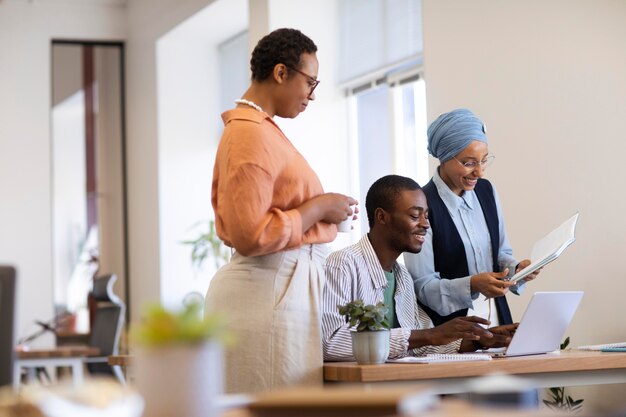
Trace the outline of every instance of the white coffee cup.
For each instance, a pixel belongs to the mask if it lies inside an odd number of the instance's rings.
[[[355,205],[351,205],[350,207],[351,207],[353,213],[350,215],[344,220],[337,225],[338,229],[338,232],[349,232],[352,230],[353,216],[354,218]]]

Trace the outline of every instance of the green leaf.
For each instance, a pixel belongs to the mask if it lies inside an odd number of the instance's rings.
[[[194,267],[201,268],[205,261],[209,258],[213,258],[215,263],[215,267],[218,268],[229,260],[230,256],[230,252],[224,245],[217,235],[214,220],[210,220],[207,222],[198,222],[192,227],[196,228],[209,229],[205,232],[203,231],[194,239],[189,239],[181,241],[182,244],[191,245],[191,262]]]
[[[578,400],[574,400],[570,395],[565,394],[566,387],[551,387],[549,391],[553,401],[543,400],[544,404],[551,409],[555,410],[572,411],[581,411],[583,399]]]
[[[550,409],[554,410],[558,410],[559,408],[558,404],[554,403],[556,402],[551,402],[544,400],[544,404],[550,408]]]
[[[389,329],[390,326],[386,319],[386,316],[388,309],[381,301],[375,305],[364,305],[363,300],[355,300],[342,306],[338,305],[337,307],[340,315],[344,316],[351,327],[356,327],[357,331]]]

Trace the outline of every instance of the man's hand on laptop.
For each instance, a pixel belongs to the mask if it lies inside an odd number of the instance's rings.
[[[494,348],[507,347],[509,344],[519,324],[518,322],[513,324],[503,325],[493,327],[488,329],[494,336],[491,338],[481,338],[478,342],[479,346],[484,350]]]
[[[486,319],[474,316],[457,317],[438,326],[429,329],[415,330],[412,331],[409,339],[409,349],[429,345],[437,346],[447,344],[459,339],[466,339],[470,341],[485,339],[493,337],[491,331],[480,325],[488,325],[491,323]]]
[[[481,337],[477,340],[467,339],[463,339],[460,347],[459,352],[470,352],[478,350],[485,350],[493,348],[507,347],[509,344],[518,326],[518,322],[513,324],[497,326],[486,329],[491,333],[491,337]]]

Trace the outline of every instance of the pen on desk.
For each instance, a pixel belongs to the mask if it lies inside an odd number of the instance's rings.
[[[608,348],[603,348],[602,347],[601,352],[626,352],[626,347],[616,347],[610,348],[606,347]]]

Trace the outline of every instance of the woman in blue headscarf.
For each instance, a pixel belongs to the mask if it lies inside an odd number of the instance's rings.
[[[513,256],[505,230],[501,207],[496,190],[490,182],[482,178],[485,170],[494,161],[494,156],[489,154],[485,126],[479,118],[467,109],[459,109],[440,115],[428,128],[428,149],[430,154],[439,159],[440,164],[432,179],[423,189],[428,201],[430,226],[420,254],[404,254],[405,263],[413,278],[419,303],[425,308],[436,326],[457,316],[475,315],[491,320],[491,325],[512,324],[510,311],[504,294],[510,289],[518,294],[523,283],[517,285],[504,279],[531,264],[529,259],[518,262]],[[535,279],[537,272],[526,277],[526,281]]]

